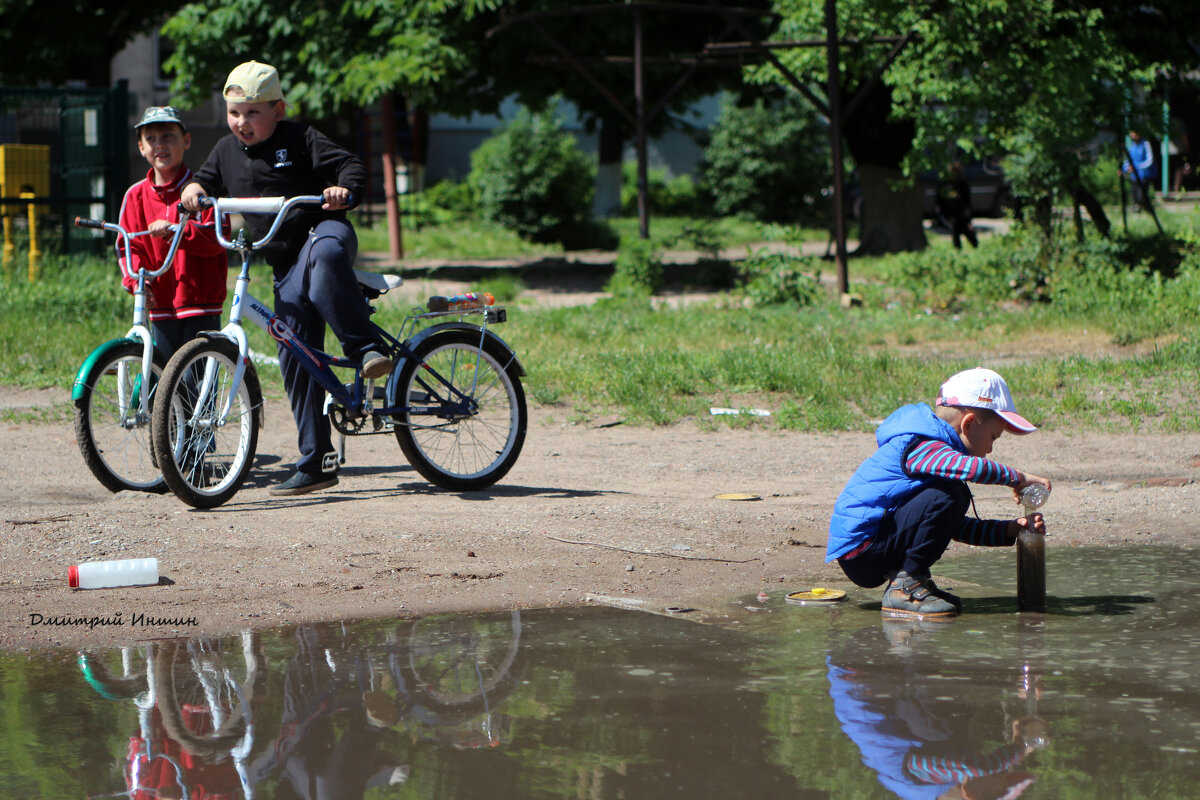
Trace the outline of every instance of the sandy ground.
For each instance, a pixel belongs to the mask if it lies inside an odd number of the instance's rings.
[[[69,424],[6,424],[0,428],[0,559],[0,649],[88,646],[200,633],[218,633],[308,620],[639,601],[649,610],[671,607],[714,608],[742,596],[826,586],[846,588],[861,602],[877,601],[876,592],[852,588],[822,558],[830,508],[845,479],[874,446],[870,434],[801,434],[756,430],[703,430],[692,421],[654,430],[614,423],[601,427],[568,424],[566,410],[534,407],[524,452],[509,476],[488,491],[457,494],[434,489],[408,466],[390,435],[352,438],[340,486],[300,498],[271,498],[266,488],[287,476],[294,453],[294,428],[283,401],[270,402],[255,471],[241,493],[220,509],[196,512],[171,495],[109,494],[84,467]],[[1049,548],[1142,541],[1193,547],[1200,466],[1200,437],[1043,433],[999,440],[998,458],[1056,481],[1046,515],[1052,535]],[[152,587],[81,591],[67,588],[67,567],[81,561],[156,556],[168,584]],[[1018,516],[1007,489],[977,487],[977,509],[984,518]],[[0,406],[21,407],[66,400],[63,392],[0,389]],[[761,499],[734,501],[714,496],[735,491]],[[972,549],[954,545],[949,557],[970,558]],[[83,624],[92,618],[120,624]]]

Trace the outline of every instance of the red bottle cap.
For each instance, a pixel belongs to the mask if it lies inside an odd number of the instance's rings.
[[[79,583],[78,566],[76,565],[71,565],[68,570],[68,582],[70,588],[78,588]]]

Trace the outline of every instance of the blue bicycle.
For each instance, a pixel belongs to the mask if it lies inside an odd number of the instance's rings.
[[[286,214],[295,206],[324,202],[320,195],[289,198],[212,198],[219,242],[241,255],[241,267],[233,297],[229,323],[218,333],[204,334],[181,348],[168,363],[161,377],[159,393],[185,409],[184,413],[153,418],[152,445],[168,487],[183,501],[196,508],[210,508],[228,501],[238,490],[251,470],[261,418],[262,394],[241,321],[253,321],[290,352],[328,393],[326,407],[335,430],[347,436],[394,432],[403,454],[420,475],[442,488],[464,491],[486,488],[508,473],[521,452],[527,428],[527,408],[521,380],[525,372],[513,349],[488,327],[507,320],[504,307],[486,307],[462,311],[416,313],[406,318],[396,337],[375,326],[396,366],[381,388],[362,378],[360,362],[308,348],[270,308],[248,292],[250,258],[273,238]],[[225,238],[223,227],[229,214],[274,214],[272,225],[259,241],[248,242],[243,228],[234,242]],[[400,285],[401,278],[356,271],[362,291],[369,301]],[[353,370],[348,384],[332,371],[334,367]],[[479,317],[479,325],[463,321],[464,316]],[[460,320],[437,321],[452,315]]]

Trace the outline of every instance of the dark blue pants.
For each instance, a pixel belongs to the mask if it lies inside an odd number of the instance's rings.
[[[369,319],[368,305],[358,286],[353,267],[357,252],[357,237],[351,224],[339,218],[321,221],[312,231],[294,265],[284,277],[275,281],[275,312],[310,349],[324,350],[325,324],[329,325],[340,342],[345,356],[357,359],[371,348],[380,346],[374,326]],[[331,440],[331,426],[324,412],[325,389],[313,379],[294,356],[280,345],[279,349],[280,367],[297,427],[300,456],[296,464],[297,471],[313,474],[336,471],[338,466]]]
[[[929,570],[941,557],[961,525],[970,505],[971,493],[963,481],[935,480],[925,486],[901,505],[885,520],[865,551],[850,559],[837,559],[847,577],[857,585],[868,588],[883,585],[897,570],[911,573]]]

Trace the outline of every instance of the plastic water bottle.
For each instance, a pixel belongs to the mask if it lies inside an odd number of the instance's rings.
[[[91,562],[70,566],[68,572],[68,580],[70,588],[88,589],[107,588],[125,586],[152,585],[159,583],[158,563],[156,558],[134,559]]]
[[[1045,536],[1034,531],[1031,524],[1020,531],[1017,538],[1017,561],[1018,611],[1041,612],[1045,611]],[[1026,512],[1026,518],[1035,509],[1040,508],[1048,499],[1050,491],[1040,484],[1033,484],[1021,491],[1021,500]]]
[[[477,293],[471,292],[448,297],[442,296],[430,296],[427,305],[428,310],[432,312],[469,310],[494,305],[494,296],[489,293]]]

